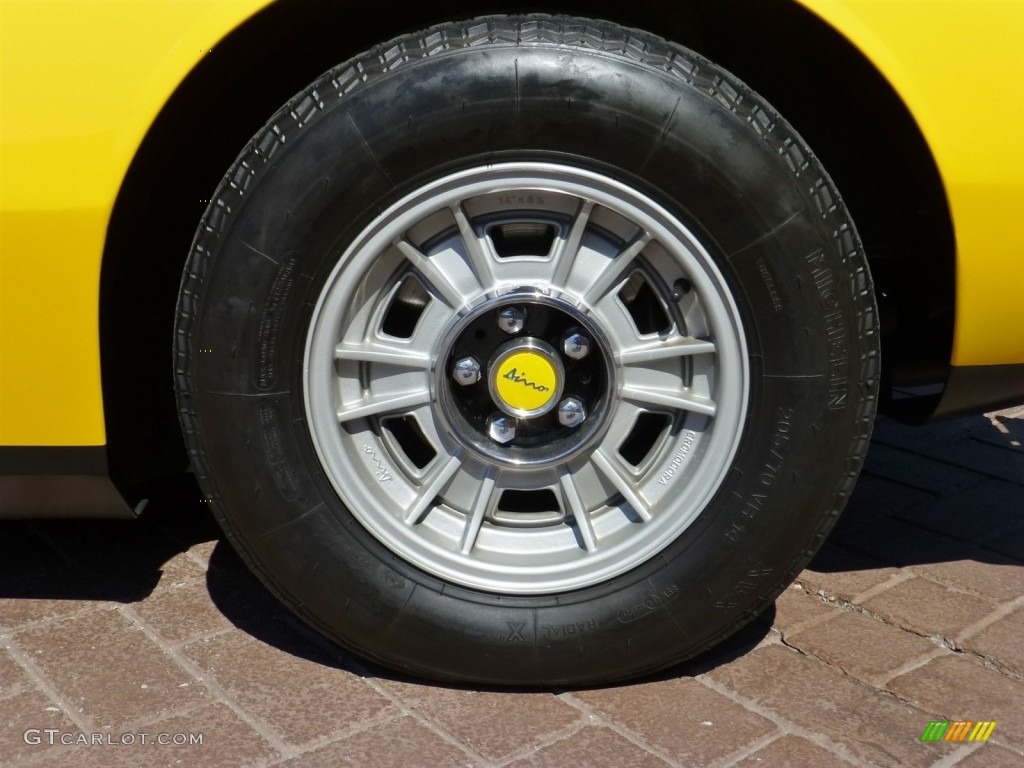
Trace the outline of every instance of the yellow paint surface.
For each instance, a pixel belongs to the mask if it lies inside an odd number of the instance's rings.
[[[163,0],[87,2],[68,0],[1,1],[0,6],[0,445],[97,445],[105,443],[98,338],[98,295],[101,260],[108,219],[124,175],[149,126],[179,83],[216,43],[268,0]]]
[[[98,285],[106,227],[121,181],[149,126],[178,84],[221,39],[268,0],[105,0],[0,0],[0,445],[97,445],[105,443],[98,340]],[[952,210],[957,244],[957,321],[953,364],[976,365],[1024,362],[1024,109],[1024,0],[799,0],[855,43],[897,90],[914,115],[936,158]],[[921,275],[921,290],[927,290],[928,275]]]
[[[956,325],[952,363],[959,366],[1024,363],[1024,109],[1024,2],[1019,0],[799,0],[852,41],[886,77],[909,108],[928,143],[939,168],[952,214],[957,248]],[[928,274],[921,274],[921,290],[928,290]]]

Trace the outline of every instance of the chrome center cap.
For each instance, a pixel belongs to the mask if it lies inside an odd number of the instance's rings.
[[[535,417],[547,413],[557,405],[563,388],[565,376],[562,361],[552,346],[538,339],[527,337],[513,340],[501,346],[489,363],[488,380],[491,397],[498,408],[509,415],[521,418]]]

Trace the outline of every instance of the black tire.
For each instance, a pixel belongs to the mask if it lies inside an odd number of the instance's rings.
[[[182,281],[176,329],[176,382],[181,419],[196,473],[229,539],[256,574],[298,615],[339,643],[385,665],[433,679],[503,684],[590,684],[618,680],[661,669],[716,644],[771,604],[821,545],[851,492],[867,446],[876,401],[878,350],[875,303],[861,243],[832,181],[794,130],[743,83],[697,54],[648,34],[602,22],[546,17],[492,17],[444,25],[388,43],[329,71],[276,113],[229,170],[200,224]],[[305,358],[336,267],[362,279],[347,251],[402,199],[444,178],[512,163],[606,180],[660,206],[693,234],[739,323],[745,375],[739,429],[715,431],[717,413],[693,434],[708,442],[694,463],[726,453],[720,467],[708,466],[709,498],[669,540],[642,540],[654,548],[644,560],[555,582],[569,587],[483,588],[489,577],[446,573],[444,555],[406,556],[382,526],[339,498],[373,500],[389,488],[335,473],[311,421],[313,393]],[[537,444],[467,445],[479,436],[452,414],[442,439],[463,440],[456,457],[502,463],[505,450],[541,457]],[[675,498],[687,495],[686,448],[654,461],[655,441],[635,462],[652,464]],[[390,436],[366,450],[381,472],[417,474],[421,461],[382,452],[408,438]],[[660,323],[677,317],[665,297],[691,287],[651,272],[641,305],[661,306]],[[550,421],[517,420],[517,426],[563,442],[581,463],[595,444],[564,430]],[[676,436],[695,416],[685,409],[668,411],[630,434]],[[642,530],[646,491],[630,498],[628,488],[600,509],[633,514],[624,536]],[[370,417],[356,429],[344,421],[337,440],[361,429],[378,436],[392,428]],[[430,380],[435,398],[462,398],[442,372]],[[424,280],[425,292],[408,300],[415,316],[439,292]],[[587,407],[612,410],[617,391],[599,390]],[[712,376],[711,400],[734,386]],[[338,388],[376,386],[339,374]],[[364,360],[353,370],[372,379],[380,370]],[[559,227],[539,225],[535,247]],[[615,352],[611,341],[603,358],[614,376]],[[589,412],[595,435],[609,427]],[[445,370],[456,349],[432,364]]]

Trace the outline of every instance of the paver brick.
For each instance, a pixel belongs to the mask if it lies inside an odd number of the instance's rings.
[[[177,552],[160,565],[160,579],[154,592],[159,592],[161,588],[191,579],[203,579],[205,575],[205,568],[185,552]]]
[[[1024,698],[1021,694],[1021,683],[962,655],[953,654],[932,660],[925,665],[889,681],[887,687],[896,694],[945,719],[956,720],[995,720],[998,724],[990,740],[997,742],[1005,742],[1016,748],[1024,747]]]
[[[1024,594],[1024,564],[994,555],[987,555],[979,550],[972,550],[963,557],[913,565],[912,570],[928,577],[954,586],[958,588],[978,593],[996,601],[1009,601]]]
[[[1024,751],[1015,751],[990,743],[984,743],[963,759],[956,763],[957,768],[1020,768],[1024,763]]]
[[[798,581],[806,586],[808,590],[814,592],[821,591],[828,595],[850,601],[856,597],[886,582],[901,572],[896,568],[881,565],[863,557],[842,550],[834,546],[826,545],[798,577]]]
[[[996,552],[1019,563],[1024,564],[1024,524],[1017,527],[996,533],[989,533],[979,539],[977,544],[985,550]],[[1017,509],[1024,508],[1023,500]],[[1024,515],[1017,514],[1024,520]]]
[[[843,548],[884,565],[903,567],[968,558],[977,550],[968,542],[940,535],[895,517],[886,517],[862,531],[855,537],[845,539],[842,543]]]
[[[532,754],[507,764],[506,768],[624,768],[665,768],[669,764],[656,755],[634,744],[612,730],[602,727],[586,727],[563,740],[539,749]]]
[[[997,536],[1021,524],[1021,511],[1024,507],[1024,486],[998,481],[991,481],[978,487],[944,497],[901,511],[898,516],[926,529],[948,536],[972,542],[987,536]],[[1024,471],[1020,475],[1024,481]]]
[[[402,717],[381,724],[329,744],[316,750],[288,760],[280,764],[280,768],[290,768],[332,766],[352,766],[356,768],[391,768],[395,766],[428,766],[432,768],[459,768],[477,765],[475,761],[464,752],[410,717]]]
[[[888,446],[876,439],[868,453],[865,466],[872,474],[937,495],[953,493],[980,485],[988,480],[984,475],[954,466],[899,447]]]
[[[32,683],[25,671],[4,650],[0,648],[0,700],[34,689]]]
[[[990,614],[995,608],[995,604],[984,598],[963,593],[921,578],[914,578],[895,585],[865,601],[863,605],[866,609],[886,620],[925,635],[941,635],[948,638],[956,638],[966,628]]]
[[[105,609],[51,622],[19,633],[15,641],[49,679],[57,691],[97,727],[109,726],[115,728],[200,702],[209,697],[205,687],[174,662],[136,626],[115,609]]]
[[[838,666],[855,677],[873,683],[916,658],[935,651],[937,646],[928,640],[858,612],[847,611],[830,621],[810,627],[787,638],[789,644]]]
[[[164,765],[170,768],[208,768],[212,766],[236,766],[240,768],[265,765],[277,757],[278,753],[255,731],[223,704],[214,704],[123,732],[115,730],[98,732],[100,744],[74,744],[56,747],[48,753],[44,765],[81,768],[157,768]],[[87,740],[93,735],[84,734]]]
[[[842,613],[841,609],[824,601],[816,595],[809,594],[795,584],[780,594],[775,603],[775,613],[772,626],[786,636],[791,632],[803,627],[810,623],[826,621],[836,617]]]
[[[876,418],[873,429],[872,440],[889,445],[897,445],[902,448],[920,451],[938,443],[957,442],[967,439],[981,431],[991,428],[991,422],[985,417],[977,415],[959,419],[938,421],[928,425],[925,429],[907,425],[888,417],[880,416]]]
[[[29,759],[38,759],[42,753],[62,750],[59,741],[51,745],[48,734],[44,733],[44,729],[57,729],[63,733],[77,730],[73,722],[41,692],[27,691],[0,700],[0,764],[14,764]],[[33,732],[25,733],[34,728]]]
[[[430,719],[487,760],[498,761],[510,758],[522,750],[539,745],[586,722],[580,711],[547,693],[524,692],[515,694],[440,687],[393,680],[381,679],[380,684],[399,698],[407,706]]]
[[[279,640],[286,648],[273,647],[239,631],[234,630],[212,638],[191,643],[183,648],[184,654],[199,666],[240,705],[261,719],[289,744],[298,746],[343,735],[361,725],[395,716],[399,712],[393,704],[354,674],[332,665],[332,661],[307,644],[301,636],[284,632]]]
[[[9,633],[30,624],[79,613],[100,607],[105,608],[110,606],[81,600],[34,597],[30,595],[56,594],[58,590],[51,586],[48,579],[36,576],[26,580],[24,596],[0,597],[0,632]]]
[[[402,681],[382,670],[369,682],[346,665],[344,655],[295,628],[298,622],[250,576],[184,483],[159,496],[136,522],[6,522],[0,540],[0,631],[43,675],[41,684],[3,649],[0,657],[0,766],[115,768],[120,766],[319,765],[586,767],[679,765],[752,766],[844,766],[846,756],[862,765],[948,765],[993,768],[1024,765],[1024,609],[997,615],[1024,592],[1024,446],[1024,407],[991,418],[971,417],[918,431],[881,419],[868,466],[831,541],[799,578],[803,588],[785,590],[774,607],[774,624],[794,650],[759,625],[761,643],[732,640],[681,671],[711,670],[697,678],[668,676],[612,688],[562,694],[461,690]],[[28,745],[22,737],[25,727],[54,727],[72,735],[85,727],[113,735],[131,731],[203,733],[203,746],[176,747]],[[991,741],[982,745],[920,743],[927,722],[938,718],[998,720]],[[856,603],[912,633],[823,601],[817,594]],[[926,638],[937,634],[956,639],[965,653],[947,652]],[[911,658],[923,665],[889,680]],[[49,690],[70,706],[62,713]],[[977,632],[976,621],[998,618]],[[156,639],[140,631],[134,615]]]
[[[995,660],[1004,667],[1024,677],[1024,609],[1020,609],[995,622],[980,632],[961,642],[964,648]]]
[[[865,472],[854,489],[836,530],[839,538],[844,538],[848,535],[855,536],[861,527],[874,524],[878,519],[890,516],[910,507],[929,504],[936,500],[935,494],[885,477]],[[873,444],[868,454],[875,449]]]
[[[22,571],[8,570],[0,579],[0,630],[16,630],[27,624],[70,615],[97,608],[103,610],[118,604],[140,601],[151,595],[161,580],[178,580],[202,574],[202,569],[193,561],[165,546],[157,547],[150,534],[119,522],[94,524],[83,529],[74,528],[62,535],[54,531],[49,536],[57,540],[52,547],[35,548],[30,544],[38,559],[25,565]],[[143,553],[133,552],[132,545],[140,541]],[[51,530],[58,524],[48,520],[42,527]],[[124,539],[115,541],[111,529]],[[80,537],[86,541],[72,541]]]
[[[711,679],[773,711],[794,723],[844,746],[860,760],[879,766],[929,765],[941,754],[933,744],[920,744],[918,737],[931,718],[924,712],[895,700],[887,694],[855,680],[817,660],[781,646],[762,648],[708,674]]]
[[[744,746],[779,730],[774,723],[691,678],[678,678],[644,684],[579,692],[572,695],[598,713],[630,730],[677,761],[690,765],[705,765],[735,752]]]
[[[215,550],[219,547],[227,547],[231,545],[218,538],[211,540],[197,543],[190,547],[189,553],[201,562],[208,566],[211,558]]]
[[[773,741],[765,747],[750,755],[736,764],[735,768],[790,768],[794,766],[813,766],[813,768],[849,768],[850,762],[800,737],[787,735]]]
[[[175,765],[193,765],[199,768],[216,765],[254,765],[279,756],[277,752],[265,738],[223,703],[217,703],[164,719],[146,726],[146,730],[157,733],[194,735],[199,734],[202,738],[202,745],[185,747],[174,745],[160,748],[169,756],[173,756]]]
[[[136,614],[170,644],[179,644],[202,636],[229,629],[233,626],[210,599],[205,580],[189,579],[164,585],[148,599],[135,606]]]
[[[950,444],[935,445],[924,450],[930,455],[989,476],[993,476],[1015,483],[1024,482],[1024,449],[1012,445],[1011,440],[1008,436],[998,432],[993,426],[982,438],[973,437],[969,440]]]

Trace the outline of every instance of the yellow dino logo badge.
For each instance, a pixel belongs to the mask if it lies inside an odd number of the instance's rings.
[[[552,362],[544,355],[531,350],[522,350],[509,355],[500,362],[494,379],[496,394],[510,408],[521,413],[530,413],[542,411],[553,398],[558,387],[558,374]]]

